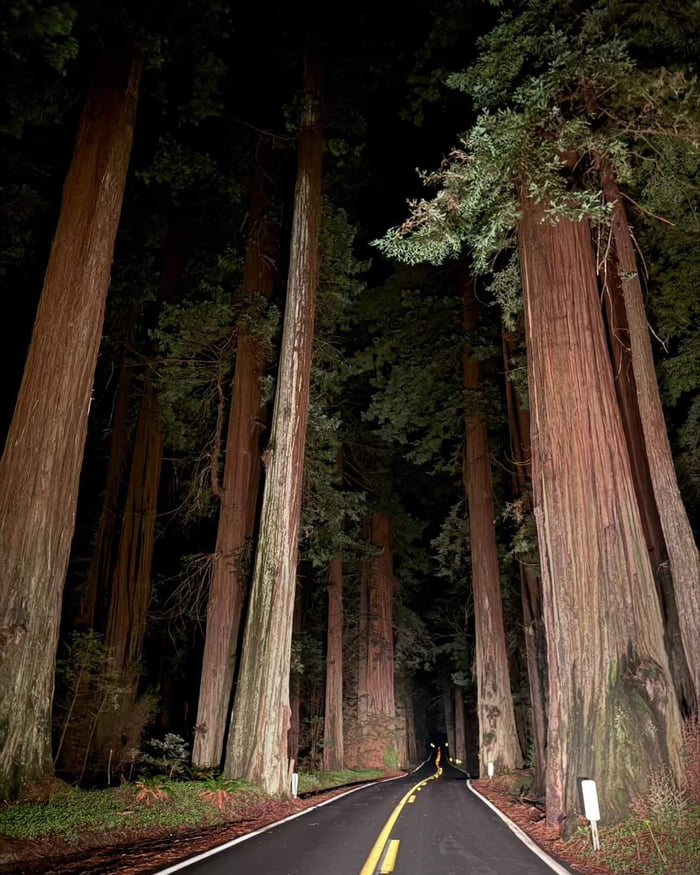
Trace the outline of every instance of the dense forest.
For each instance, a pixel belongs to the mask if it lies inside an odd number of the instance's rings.
[[[422,761],[430,740],[448,743],[451,758],[472,774],[530,769],[549,822],[566,828],[580,811],[579,778],[595,778],[605,821],[619,821],[660,770],[678,787],[685,781],[684,747],[700,703],[700,566],[696,544],[700,494],[700,9],[681,0],[455,0],[350,4],[185,2],[6,0],[2,8],[3,105],[0,132],[0,281],[6,303],[0,461],[0,798],[11,799],[50,774],[89,787],[131,777],[149,748],[176,739],[194,770],[247,780],[273,795],[286,795],[298,764],[327,768],[404,767]]]

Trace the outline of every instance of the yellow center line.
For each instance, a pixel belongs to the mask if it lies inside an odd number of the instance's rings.
[[[419,782],[410,789],[401,799],[389,817],[386,823],[375,842],[365,863],[360,871],[359,875],[375,875],[376,870],[382,857],[382,854],[395,824],[402,810],[412,795],[419,790],[430,781],[437,779],[438,773],[436,770],[435,774]]]
[[[416,799],[416,795],[414,793],[408,800],[408,804],[410,804],[414,803]]]
[[[388,848],[381,866],[380,875],[387,875],[387,873],[392,873],[395,867],[397,857],[400,843],[400,840],[391,840],[389,843]]]

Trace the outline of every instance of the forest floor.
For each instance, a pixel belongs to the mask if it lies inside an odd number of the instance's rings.
[[[121,823],[108,829],[88,827],[61,835],[60,831],[31,838],[2,834],[11,806],[0,810],[0,875],[148,875],[184,859],[293,815],[346,791],[346,787],[315,790],[311,796],[285,801],[270,798],[250,788],[218,798],[207,798],[212,816],[194,823],[176,825],[163,823],[158,809],[177,807],[176,784],[167,785],[168,799],[147,798],[140,801],[152,815],[152,823],[128,824],[137,804],[133,787],[114,789],[113,796],[123,793],[124,810],[114,809]],[[688,806],[681,815],[659,819],[640,815],[617,827],[601,827],[601,851],[594,855],[585,821],[571,840],[563,841],[557,828],[546,825],[541,807],[528,798],[520,776],[474,781],[473,786],[553,857],[580,875],[696,875],[700,870],[700,807]],[[322,777],[315,776],[308,782],[312,788],[322,785]],[[81,793],[89,798],[89,792],[69,790],[65,794]],[[388,772],[382,777],[391,777],[404,772]],[[25,818],[32,807],[25,805]]]

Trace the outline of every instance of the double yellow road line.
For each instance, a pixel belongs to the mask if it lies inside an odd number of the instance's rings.
[[[395,839],[390,841],[390,835],[405,805],[415,801],[415,793],[428,783],[440,777],[442,770],[439,765],[440,759],[440,750],[436,758],[436,770],[434,774],[414,785],[399,802],[391,814],[379,835],[359,875],[375,875],[380,865],[379,875],[386,875],[393,872],[396,862],[400,841]]]

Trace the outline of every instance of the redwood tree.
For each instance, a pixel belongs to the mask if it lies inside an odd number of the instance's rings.
[[[578,777],[589,776],[597,780],[604,820],[612,820],[625,815],[631,798],[644,792],[650,770],[666,767],[679,774],[680,718],[663,643],[663,627],[634,489],[605,340],[590,232],[587,222],[560,217],[556,225],[545,219],[544,207],[524,197],[519,232],[524,288],[532,435],[534,505],[540,550],[548,649],[550,699],[547,771],[547,818],[560,823],[579,809]]]
[[[50,769],[50,720],[54,665],[62,593],[75,517],[79,474],[83,455],[89,406],[112,260],[132,142],[142,59],[134,52],[104,61],[82,113],[23,377],[0,468],[0,548],[3,558],[0,588],[0,797],[15,793],[26,781],[38,778]]]
[[[641,476],[647,471],[653,494],[652,514],[657,513],[668,557],[672,587],[665,591],[673,632],[679,631],[682,647],[693,684],[694,696],[688,696],[690,707],[696,710],[700,701],[700,560],[690,524],[680,493],[659,392],[640,278],[640,273],[625,210],[612,166],[607,160],[602,160],[600,169],[603,192],[612,209],[611,228],[616,274],[610,293],[620,295],[623,303],[638,415],[633,425],[640,425],[647,468],[642,467]],[[685,671],[682,653],[677,653],[672,639],[671,651],[680,673]]]
[[[228,417],[223,479],[219,494],[220,508],[208,603],[206,632],[192,762],[203,767],[218,766],[222,758],[233,684],[242,610],[246,587],[245,556],[252,546],[261,473],[260,442],[267,417],[260,393],[266,358],[264,341],[256,334],[255,327],[242,320],[238,327],[235,366]],[[257,150],[249,216],[249,233],[244,264],[242,290],[243,296],[262,295],[266,300],[271,297],[275,280],[276,224],[273,212],[278,163],[270,137],[262,137]]]
[[[343,564],[341,556],[337,556],[331,562],[328,575],[328,604],[324,730],[323,769],[327,771],[344,769],[343,698]]]
[[[464,483],[469,515],[476,648],[477,705],[480,730],[480,774],[486,774],[487,762],[493,762],[496,773],[510,771],[522,765],[522,757],[515,724],[507,655],[500,584],[500,576],[494,520],[495,516],[486,420],[478,394],[481,382],[481,363],[466,347],[463,354],[464,389],[469,393],[465,418],[466,434],[464,465]],[[462,279],[464,330],[473,331],[478,323],[478,309],[473,279],[463,274]]]
[[[318,245],[321,209],[321,181],[323,138],[320,115],[319,75],[314,56],[309,52],[306,61],[307,96],[299,134],[297,176],[287,292],[278,377],[270,440],[263,457],[266,464],[266,482],[236,698],[234,704],[224,772],[231,777],[243,776],[272,794],[287,794],[289,787],[287,740],[290,716],[289,685],[292,628],[305,437],[308,417],[309,386],[318,264]]]

